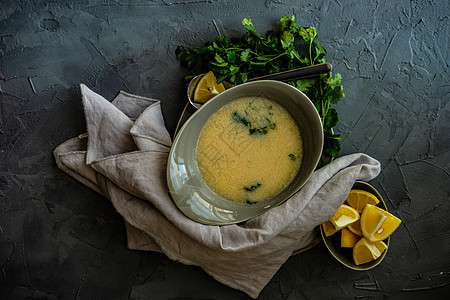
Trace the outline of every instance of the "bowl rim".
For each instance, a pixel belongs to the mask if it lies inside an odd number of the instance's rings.
[[[345,261],[331,248],[330,244],[332,244],[331,237],[326,237],[321,225],[319,225],[320,233],[323,241],[326,247],[333,257],[342,264],[347,267],[353,270],[358,271],[366,271],[371,269],[379,265],[384,259],[389,249],[390,241],[390,236],[383,241],[387,245],[387,249],[382,253],[380,257],[373,261],[363,264],[359,265],[353,264],[355,263],[350,264]],[[366,182],[357,180],[354,184],[351,189],[359,189],[364,190],[370,192],[376,196],[380,200],[379,204],[387,211],[387,207],[385,201],[379,193],[373,186]]]
[[[272,80],[257,80],[259,81],[248,82],[231,88],[218,95],[204,104],[190,116],[178,131],[174,138],[172,146],[169,152],[166,173],[166,180],[168,187],[168,191],[172,199],[180,211],[188,217],[199,223],[210,225],[225,225],[239,223],[256,217],[264,213],[271,208],[278,206],[284,203],[297,193],[311,177],[320,160],[323,150],[324,138],[323,125],[319,113],[310,99],[302,92],[293,86],[283,82]],[[264,85],[269,83],[290,90],[295,93],[301,95],[300,98],[308,101],[309,110],[315,111],[313,117],[320,126],[321,130],[318,131],[318,137],[316,140],[320,149],[320,154],[315,159],[314,169],[306,176],[302,184],[297,187],[287,194],[282,201],[275,201],[276,203],[271,204],[269,209],[259,209],[259,211],[255,209],[255,213],[248,217],[244,218],[239,217],[229,221],[206,220],[201,217],[197,216],[191,211],[185,211],[186,207],[181,207],[187,202],[179,199],[174,190],[174,185],[172,181],[171,162],[174,156],[174,151],[180,138],[187,129],[193,119],[194,119],[201,113],[211,105],[214,105],[215,102],[220,101],[217,108],[212,111],[215,111],[227,103],[225,95],[231,91],[237,89],[242,89],[248,85]]]

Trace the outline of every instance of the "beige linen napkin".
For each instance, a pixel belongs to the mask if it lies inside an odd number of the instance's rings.
[[[378,161],[364,154],[354,154],[339,158],[316,172],[298,193],[282,205],[244,223],[224,226],[210,226],[200,224],[188,218],[178,210],[168,193],[166,182],[166,164],[171,144],[171,138],[165,127],[159,101],[121,92],[111,103],[82,84],[81,88],[82,98],[87,125],[87,134],[69,140],[57,147],[54,152],[58,167],[92,189],[107,197],[124,219],[127,233],[128,247],[134,249],[164,252],[170,259],[189,265],[198,265],[217,280],[233,288],[240,290],[255,298],[290,255],[309,249],[319,241],[315,227],[329,219],[344,201],[355,180],[369,181],[380,173],[380,165]]]

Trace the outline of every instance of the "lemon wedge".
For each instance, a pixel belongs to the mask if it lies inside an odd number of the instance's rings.
[[[326,237],[330,236],[337,232],[339,230],[336,230],[334,226],[331,222],[328,221],[322,224],[322,228]]]
[[[352,189],[347,197],[346,201],[349,205],[350,206],[354,208],[360,213],[362,212],[366,205],[366,204],[370,204],[375,205],[379,203],[379,199],[374,195],[364,190]]]
[[[353,233],[348,229],[347,228],[343,228],[341,232],[341,247],[346,248],[353,248],[356,243],[362,238]]]
[[[363,236],[361,229],[360,220],[357,221],[348,225],[347,228],[353,233],[359,236]]]
[[[390,236],[399,226],[401,224],[401,220],[396,217],[388,212],[376,206],[367,203],[361,215],[361,230],[364,236],[370,241],[374,242],[383,240]]]
[[[194,101],[200,103],[204,103],[225,90],[223,83],[217,83],[217,79],[212,71],[210,71],[203,76],[202,76],[197,85],[194,91]]]
[[[363,237],[354,245],[353,250],[353,259],[355,264],[358,265],[366,263],[374,260],[380,257],[385,250],[387,249],[387,245],[382,241],[374,242],[369,241],[367,238]]]
[[[347,205],[343,204],[339,208],[333,217],[329,220],[334,226],[336,230],[339,230],[345,227],[350,224],[355,222],[360,219],[360,216],[357,210]]]

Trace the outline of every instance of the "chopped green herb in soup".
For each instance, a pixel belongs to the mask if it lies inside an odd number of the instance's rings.
[[[278,103],[262,97],[243,97],[226,104],[209,118],[201,132],[197,144],[196,154],[201,175],[211,189],[221,196],[231,201],[253,204],[271,198],[288,186],[299,170],[303,154],[302,140],[300,130],[291,115]]]
[[[244,190],[251,192],[260,187],[261,185],[262,184],[258,183],[254,185],[253,185],[250,187],[244,187]]]

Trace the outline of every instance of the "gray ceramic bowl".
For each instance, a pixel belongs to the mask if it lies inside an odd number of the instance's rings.
[[[320,226],[321,235],[324,242],[326,246],[332,255],[341,263],[347,267],[354,270],[361,271],[365,271],[375,267],[380,264],[386,255],[388,249],[385,250],[379,258],[373,261],[360,265],[356,265],[353,260],[352,253],[352,248],[344,248],[340,247],[340,234],[336,233],[328,237],[326,237],[323,231],[322,226]],[[360,181],[356,181],[352,189],[357,189],[364,190],[371,193],[377,197],[380,201],[377,206],[387,211],[386,205],[383,199],[376,189],[369,184],[365,182]],[[389,237],[383,241],[389,248],[390,237]]]
[[[175,138],[169,156],[167,170],[167,179],[169,191],[175,203],[184,214],[197,222],[213,225],[221,225],[241,222],[261,214],[268,210],[281,204],[297,192],[309,178],[315,169],[321,156],[323,147],[323,131],[321,121],[317,111],[307,96],[292,86],[282,82],[269,80],[262,80],[239,85],[229,89],[210,100],[194,113],[184,124]],[[264,97],[275,101],[287,109],[291,114],[301,130],[304,146],[303,162],[297,175],[289,186],[279,194],[272,198],[255,204],[235,203],[219,196],[206,185],[199,171],[196,158],[196,145],[201,129],[210,116],[225,104],[235,99],[250,96]]]

